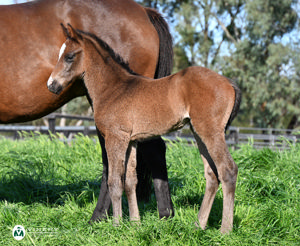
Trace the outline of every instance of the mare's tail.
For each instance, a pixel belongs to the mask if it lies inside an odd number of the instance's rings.
[[[173,46],[172,37],[170,33],[168,25],[164,18],[155,10],[150,8],[146,8],[146,11],[151,22],[155,28],[158,34],[159,38],[159,58],[156,69],[155,76],[154,78],[159,78],[167,76],[171,74],[173,63]]]
[[[138,200],[150,201],[152,179],[150,166],[156,163],[149,163],[150,160],[159,163],[160,167],[159,168],[163,170],[166,166],[165,155],[165,145],[162,139],[157,138],[151,142],[151,152],[144,150],[142,155],[138,150],[137,157],[138,161],[137,166],[138,183],[136,188]],[[154,78],[159,78],[167,76],[171,74],[173,63],[173,56],[172,37],[170,33],[168,25],[164,19],[155,9],[145,8],[149,19],[155,28],[158,34],[159,38],[159,57]],[[147,143],[140,143],[139,148],[143,148],[143,145],[147,145]],[[148,162],[148,166],[144,164]],[[140,162],[144,162],[141,165]],[[165,166],[163,169],[163,165]]]
[[[226,126],[225,131],[227,130],[227,129],[230,125],[233,120],[236,116],[239,110],[240,105],[241,101],[242,94],[241,91],[234,81],[233,81],[230,79],[228,79],[230,82],[235,91],[235,102],[230,116]]]

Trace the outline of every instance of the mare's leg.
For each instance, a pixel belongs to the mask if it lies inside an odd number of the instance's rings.
[[[152,174],[155,192],[159,214],[159,218],[168,218],[174,216],[174,212],[173,205],[171,199],[170,191],[168,181],[168,177],[165,157],[166,149],[164,141],[160,138],[150,140],[138,143],[137,154],[137,168],[138,174],[147,172],[147,171],[151,170]],[[143,183],[140,183],[140,176],[138,176],[139,182],[137,188],[138,193],[141,193],[141,191],[144,191]],[[141,170],[141,164],[143,168],[146,166],[146,168]]]
[[[109,135],[105,137],[105,142],[108,160],[109,165],[108,176],[108,186],[110,197],[112,202],[114,222],[115,224],[119,224],[119,222],[122,217],[122,199],[121,199],[124,188],[125,170],[126,154],[129,144],[129,138],[127,142],[126,138],[113,135]]]
[[[132,143],[129,147],[127,153],[128,159],[125,177],[125,191],[127,196],[129,208],[130,221],[139,221],[140,219],[137,201],[136,190],[137,181],[136,166],[136,143]]]
[[[217,171],[218,177],[222,184],[223,196],[223,206],[222,219],[221,232],[226,233],[232,230],[233,223],[234,205],[234,196],[235,192],[237,175],[238,169],[229,152],[226,144],[225,139],[224,129],[217,126],[215,128],[213,123],[209,125],[216,131],[212,133],[204,130],[208,128],[196,124],[192,121],[194,131],[202,141],[207,150],[208,155],[206,159],[207,159],[208,163],[212,161],[215,165]],[[205,213],[209,210],[204,208],[202,211],[200,210],[198,218],[203,219],[198,223],[206,224],[207,221],[203,221],[207,218],[206,217]],[[209,191],[210,196],[212,195],[211,191]],[[209,163],[212,168],[214,166]],[[214,186],[215,184],[214,180],[213,182]],[[214,191],[215,187],[212,190]]]
[[[108,164],[107,155],[105,147],[105,141],[104,139],[99,132],[97,127],[97,132],[99,139],[102,151],[103,169],[101,186],[99,195],[96,207],[90,220],[90,223],[94,221],[100,221],[107,218],[108,211],[110,207],[111,203],[111,200],[109,194],[107,182],[108,174]]]

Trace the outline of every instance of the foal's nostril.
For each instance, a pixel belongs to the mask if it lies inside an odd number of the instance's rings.
[[[52,93],[59,94],[60,94],[61,90],[62,92],[62,87],[58,82],[57,80],[53,80],[52,83],[51,83],[47,85],[50,92],[51,91]]]

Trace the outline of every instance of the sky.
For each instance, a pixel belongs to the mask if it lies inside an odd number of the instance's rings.
[[[0,5],[14,4],[13,3],[15,2],[12,0],[0,0]],[[19,0],[18,3],[21,2],[25,2],[25,0],[21,1],[23,0]]]
[[[0,0],[0,5],[5,5],[14,3],[12,2],[14,1],[7,0]]]

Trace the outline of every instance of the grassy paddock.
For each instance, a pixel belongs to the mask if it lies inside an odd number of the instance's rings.
[[[0,139],[0,245],[191,245],[300,245],[300,146],[292,147],[290,151],[255,150],[249,145],[242,146],[240,150],[232,151],[233,157],[239,167],[239,173],[236,194],[234,226],[233,232],[228,235],[221,235],[219,231],[221,222],[222,202],[221,187],[216,197],[206,231],[199,230],[194,226],[205,188],[203,166],[200,160],[198,150],[181,142],[168,144],[167,157],[171,191],[176,214],[172,220],[159,220],[154,195],[149,203],[139,204],[142,223],[138,225],[129,222],[126,199],[124,199],[124,219],[119,227],[114,227],[111,220],[91,225],[87,225],[97,201],[102,167],[99,142],[80,135],[72,144],[66,144],[55,138],[51,142],[48,136],[27,136],[25,140],[15,141]],[[15,225],[23,225],[27,233],[23,240],[17,242],[12,236],[12,230]]]

